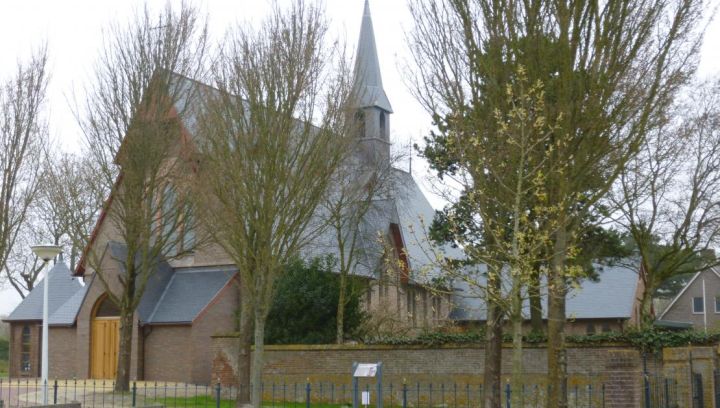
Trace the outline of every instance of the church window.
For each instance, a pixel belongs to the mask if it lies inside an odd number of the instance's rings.
[[[166,256],[176,256],[181,253],[191,251],[195,245],[195,241],[194,220],[193,215],[189,208],[183,203],[178,202],[178,193],[171,185],[167,185],[163,191],[158,218],[160,224],[156,230],[160,237],[164,242],[164,251]]]
[[[386,138],[386,117],[385,112],[380,112],[379,122],[380,132],[380,136],[384,138],[385,136]]]
[[[355,116],[355,120],[358,134],[358,138],[363,139],[361,138],[365,138],[365,116],[364,112],[360,110],[356,112]]]
[[[427,294],[424,290],[422,293],[422,301],[423,315],[422,319],[424,324],[425,324],[427,323],[428,311]]]
[[[21,371],[25,372],[29,372],[31,369],[31,333],[29,325],[25,325],[22,330],[21,341]]]
[[[413,289],[408,288],[406,293],[407,295],[407,311],[409,320],[412,322],[413,327],[415,327],[417,323],[416,314],[416,302],[415,293]]]
[[[432,315],[433,319],[436,323],[440,320],[441,316],[441,309],[442,305],[441,298],[437,296],[433,296],[432,301]]]
[[[106,296],[97,307],[95,313],[95,317],[116,317],[120,316],[120,310],[116,304],[108,297]]]

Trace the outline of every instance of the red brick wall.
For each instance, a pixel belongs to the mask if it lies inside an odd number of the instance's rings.
[[[192,362],[192,356],[193,348],[190,341],[191,329],[189,325],[183,326],[153,326],[144,340],[145,346],[145,380],[154,381],[191,382]]]
[[[455,384],[470,384],[476,386],[482,383],[484,352],[482,347],[466,346],[462,347],[450,346],[435,348],[408,346],[346,346],[325,345],[321,346],[267,346],[264,381],[268,383],[304,383],[308,379],[313,383],[350,384],[352,363],[382,361],[384,365],[384,382],[399,385],[405,381],[409,384]],[[569,386],[572,393],[576,385],[582,394],[590,383],[595,387],[595,396],[599,397],[598,387],[606,383],[606,407],[638,407],[641,401],[642,355],[635,349],[621,346],[609,347],[568,348],[568,371],[570,375]],[[236,364],[232,351],[236,346],[236,337],[213,337],[213,380],[228,384],[235,383],[234,368]],[[542,387],[546,382],[547,357],[545,347],[529,347],[524,349],[524,367],[525,381],[530,384],[538,384]],[[511,369],[510,348],[505,348],[503,363],[503,383],[508,382]]]
[[[14,378],[21,377],[30,377],[34,378],[40,376],[40,355],[41,327],[40,322],[23,322],[11,323],[10,332],[9,357],[9,376]],[[30,371],[26,372],[21,372],[21,360],[22,334],[23,328],[27,325],[30,329],[31,344],[30,359]]]
[[[153,326],[146,329],[146,334],[144,338],[145,352],[145,380],[152,381],[170,381],[185,382],[193,384],[211,384],[212,363],[211,336],[235,327],[235,306],[237,299],[237,288],[231,283],[221,291],[205,310],[196,319],[192,325]]]
[[[77,352],[76,345],[76,331],[75,327],[49,327],[49,378],[66,379],[78,378],[78,373],[76,361]]]

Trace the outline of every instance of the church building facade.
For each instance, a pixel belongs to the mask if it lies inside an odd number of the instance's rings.
[[[142,299],[133,319],[131,380],[172,381],[199,384],[211,384],[211,336],[236,331],[236,315],[239,297],[237,270],[230,258],[218,244],[210,244],[181,259],[162,262],[148,282]],[[365,297],[365,306],[370,313],[388,313],[400,324],[417,329],[443,324],[450,312],[449,296],[438,295],[426,289],[426,284],[437,270],[431,257],[434,251],[427,240],[426,230],[435,213],[411,174],[398,169],[392,169],[392,194],[380,200],[362,221],[364,254],[355,274],[367,279],[369,288]],[[106,288],[93,269],[82,264],[72,273],[60,260],[48,275],[50,291],[50,377],[113,379],[117,368],[119,310],[107,297]],[[393,111],[383,87],[369,6],[366,0],[363,15],[355,68],[358,103],[357,118],[362,124],[358,140],[360,155],[366,160],[390,160],[390,117]],[[42,318],[42,286],[41,282],[7,319],[11,326],[10,377],[38,377],[40,370],[40,326]],[[124,274],[125,248],[109,219],[101,215],[87,250],[101,254],[99,266],[113,291],[113,277]],[[374,237],[383,236],[405,265],[404,270],[396,273],[384,267],[385,248]],[[207,86],[178,76],[178,81],[187,81],[182,86]],[[191,132],[192,125],[183,121],[184,131]]]

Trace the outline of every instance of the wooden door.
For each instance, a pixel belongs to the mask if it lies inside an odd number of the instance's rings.
[[[119,318],[96,318],[92,320],[91,343],[91,377],[95,379],[110,379],[115,378],[117,368],[119,345]]]

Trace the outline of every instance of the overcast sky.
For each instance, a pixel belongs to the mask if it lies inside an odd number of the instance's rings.
[[[81,90],[81,85],[89,76],[101,43],[102,28],[115,19],[126,21],[138,7],[142,7],[143,1],[96,0],[3,0],[0,7],[0,78],[5,79],[14,71],[16,60],[28,57],[31,50],[46,41],[49,49],[51,79],[48,95],[48,107],[51,135],[65,151],[76,151],[80,142],[79,131],[67,102],[74,89]],[[404,145],[419,141],[430,125],[430,119],[410,94],[403,81],[402,64],[408,53],[403,34],[411,26],[406,0],[370,0],[373,21],[384,86],[394,110],[391,122],[391,139],[395,144]],[[208,15],[211,36],[219,39],[231,24],[260,19],[269,10],[270,0],[195,0],[195,4]],[[331,33],[344,38],[353,49],[358,38],[364,0],[325,0],[327,14],[331,21]],[[720,25],[715,21],[709,26],[702,52],[700,75],[705,76],[720,72]],[[13,291],[0,289],[0,315],[8,314],[21,299]],[[426,168],[415,158],[413,164],[413,175],[428,193],[430,184],[426,180]],[[159,9],[165,4],[165,0],[148,0],[151,9]],[[442,201],[428,194],[432,204],[438,206]]]

